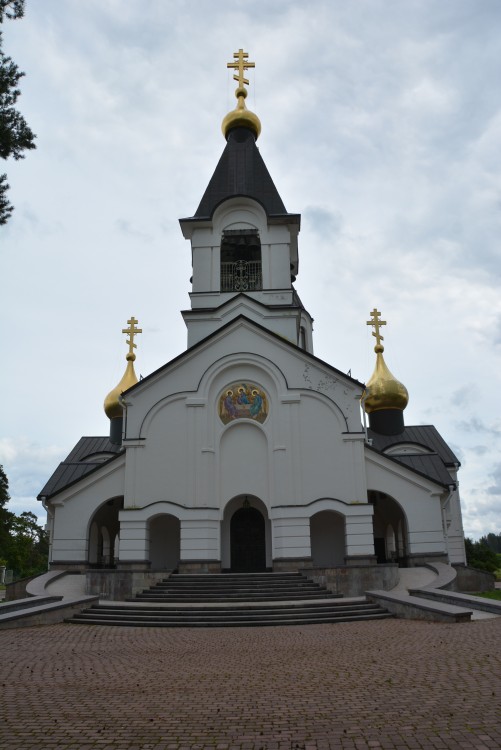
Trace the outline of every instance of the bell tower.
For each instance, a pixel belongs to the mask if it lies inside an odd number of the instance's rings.
[[[191,242],[193,271],[190,310],[182,311],[188,330],[188,347],[192,346],[238,315],[244,314],[312,354],[312,318],[303,306],[293,286],[298,272],[298,235],[300,227],[300,215],[288,213],[256,145],[261,129],[259,118],[245,106],[248,81],[244,74],[246,70],[256,65],[248,60],[249,54],[240,49],[227,66],[235,71],[237,106],[223,119],[222,130],[227,144],[194,216],[179,220],[184,237]]]

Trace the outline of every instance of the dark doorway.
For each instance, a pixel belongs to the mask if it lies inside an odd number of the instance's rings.
[[[251,507],[243,507],[236,511],[231,518],[230,531],[231,568],[232,572],[257,572],[266,570],[265,520],[259,510]]]
[[[374,541],[375,552],[377,559],[377,564],[383,564],[387,562],[386,555],[386,547],[384,538],[375,538]]]

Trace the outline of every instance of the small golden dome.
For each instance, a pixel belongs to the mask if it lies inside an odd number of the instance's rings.
[[[117,386],[109,392],[104,401],[104,410],[109,419],[114,419],[123,415],[123,410],[119,400],[120,395],[138,381],[134,368],[133,362],[135,359],[135,354],[129,355],[128,353],[127,358],[128,361],[125,372],[121,380]]]
[[[236,90],[241,93],[237,94],[237,107],[226,115],[222,123],[222,129],[223,135],[227,138],[231,129],[238,127],[244,127],[249,129],[253,132],[256,139],[259,137],[261,130],[261,123],[257,115],[246,108],[245,99],[247,92],[244,88]]]
[[[133,351],[136,346],[134,339],[135,335],[142,333],[142,329],[137,328],[138,320],[133,316],[127,321],[129,327],[121,331],[129,336],[126,342],[129,347],[129,350],[126,356],[127,364],[125,372],[122,378],[116,387],[109,392],[104,401],[104,411],[110,420],[123,417],[123,409],[120,403],[119,398],[122,393],[137,383],[138,381],[134,368],[134,363],[136,356]]]
[[[367,414],[384,409],[395,409],[403,411],[406,407],[409,399],[408,392],[405,386],[395,378],[388,368],[383,357],[383,352],[384,348],[380,343],[374,348],[377,356],[375,369],[366,386],[366,389],[362,400],[365,411]]]

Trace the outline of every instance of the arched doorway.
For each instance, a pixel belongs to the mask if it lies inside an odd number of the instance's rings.
[[[117,539],[119,531],[119,523],[118,516],[119,512],[123,507],[123,497],[119,496],[108,500],[101,505],[95,512],[90,520],[88,536],[88,562],[92,567],[107,568],[115,567],[115,561],[118,555],[118,551],[115,547],[115,540]]]
[[[368,499],[374,509],[373,521],[375,553],[378,563],[396,562],[405,565],[407,552],[407,521],[403,510],[399,503],[392,497],[383,492],[372,490],[368,491]]]
[[[266,570],[266,534],[264,517],[258,509],[249,505],[240,508],[232,515],[230,525],[230,544],[231,566],[232,572],[257,572]]]
[[[314,567],[328,568],[341,566],[345,564],[345,518],[340,514],[334,511],[326,510],[314,514],[310,519],[310,537],[312,561]]]

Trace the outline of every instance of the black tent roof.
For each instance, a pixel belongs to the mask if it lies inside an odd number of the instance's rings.
[[[290,216],[300,218],[296,215],[288,213],[256,145],[255,137],[251,130],[244,127],[237,127],[230,131],[226,146],[193,218],[199,220],[210,219],[218,205],[223,201],[231,197],[244,196],[252,198],[261,204],[269,217]]]

